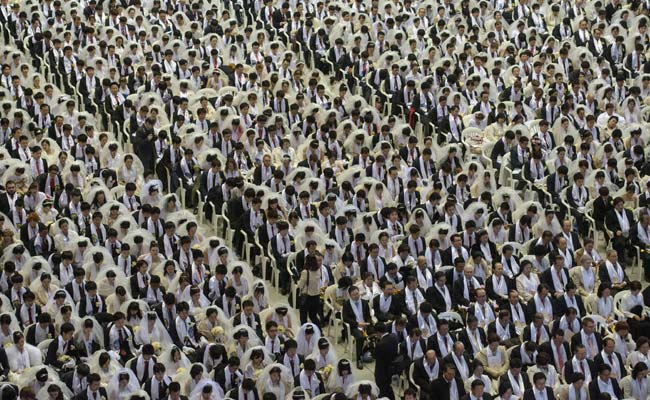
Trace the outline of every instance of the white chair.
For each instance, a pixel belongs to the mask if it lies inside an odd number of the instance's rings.
[[[593,319],[595,323],[598,330],[602,332],[603,331],[608,332],[608,325],[606,320],[603,316],[596,314],[590,314],[585,316],[585,317],[589,317]]]
[[[420,392],[420,386],[416,384],[413,378],[414,368],[414,363],[411,363],[411,364],[408,371],[408,380],[411,386],[412,386],[416,389],[419,394]]]

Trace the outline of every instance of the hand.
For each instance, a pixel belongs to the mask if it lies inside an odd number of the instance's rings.
[[[616,231],[616,236],[622,236],[622,231]]]
[[[193,354],[195,353],[195,349],[191,347],[185,346],[184,345],[182,349],[183,351],[183,352],[189,355]]]

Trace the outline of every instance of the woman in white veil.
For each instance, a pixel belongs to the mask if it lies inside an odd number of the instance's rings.
[[[172,375],[177,373],[181,371],[189,369],[191,366],[191,362],[183,352],[175,346],[171,345],[166,345],[162,348],[164,349],[157,358],[157,361],[163,364],[165,367],[168,375]]]
[[[5,344],[5,350],[9,365],[10,372],[8,377],[10,381],[16,383],[20,381],[22,373],[28,369],[39,366],[43,364],[43,357],[41,351],[36,347],[26,343],[24,335],[18,331],[14,331],[12,335],[12,344]]]
[[[110,380],[107,388],[108,396],[108,400],[128,400],[134,392],[138,391],[140,387],[137,377],[131,369],[127,368],[121,368]]]
[[[316,366],[316,370],[321,371],[329,366],[330,368],[336,365],[338,361],[338,357],[336,351],[329,340],[325,337],[318,338],[317,346],[313,350],[306,358],[315,360]]]
[[[348,359],[341,359],[333,368],[327,380],[327,390],[330,392],[336,392],[347,393],[348,390],[351,384],[357,380],[357,374],[353,371],[352,365]]]
[[[250,348],[246,351],[241,359],[241,364],[245,379],[248,378],[255,380],[257,380],[262,373],[264,368],[273,362],[273,358],[265,346],[260,345]]]
[[[114,351],[96,351],[90,358],[87,363],[91,372],[99,374],[102,383],[107,384],[112,377],[120,370],[121,366],[118,356]]]
[[[296,336],[296,340],[298,345],[297,352],[300,356],[305,357],[310,354],[317,349],[318,340],[320,339],[321,335],[320,329],[315,324],[309,323],[305,323],[300,327]]]
[[[44,312],[48,312],[55,320],[58,316],[59,318],[61,308],[66,305],[71,306],[73,314],[76,314],[76,307],[75,303],[73,299],[67,291],[63,289],[58,289],[54,294],[54,295],[48,302],[45,306]]]
[[[37,399],[41,400],[48,400],[52,399],[63,400],[70,400],[74,397],[74,393],[62,382],[57,380],[56,382],[48,382],[38,391],[37,395]]]
[[[273,393],[277,399],[285,399],[287,395],[293,388],[294,379],[289,369],[283,365],[278,363],[276,363],[268,366],[264,369],[257,381],[257,388],[260,398],[266,393]]]
[[[376,384],[372,381],[368,380],[362,380],[354,383],[350,385],[345,393],[348,399],[357,400],[372,400],[377,398],[379,393],[379,389]]]
[[[85,346],[85,343],[93,341],[100,344],[103,348],[104,340],[104,332],[101,324],[92,316],[87,316],[77,320],[78,324],[75,327],[74,340],[81,346]]]
[[[102,296],[107,297],[115,293],[115,291],[119,285],[119,283],[127,281],[127,277],[121,269],[117,267],[112,267],[103,269],[97,274],[96,279],[98,289],[98,293]],[[108,272],[112,272],[109,274]]]
[[[209,400],[221,400],[225,397],[223,391],[219,385],[214,381],[208,379],[204,379],[198,383],[192,391],[189,397],[189,400],[206,400],[206,395],[210,394],[207,398]]]
[[[262,343],[253,329],[246,325],[238,325],[232,329],[230,337],[228,338],[227,345],[229,346],[228,351],[229,355],[235,353],[241,359],[243,359],[245,353],[251,348],[262,345]]]
[[[135,335],[135,341],[136,345],[141,346],[145,344],[153,344],[155,348],[167,348],[173,344],[173,342],[167,330],[158,317],[156,312],[151,311],[146,313],[146,316],[141,321]]]

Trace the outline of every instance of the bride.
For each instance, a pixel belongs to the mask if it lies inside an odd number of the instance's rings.
[[[139,390],[140,387],[136,376],[131,369],[125,368],[121,368],[111,379],[107,388],[108,392],[108,400],[126,400],[130,399],[132,394]]]
[[[146,313],[146,317],[142,319],[135,335],[135,343],[140,346],[146,344],[158,343],[159,347],[168,348],[173,342],[169,334],[160,320],[156,312],[151,311]]]
[[[266,367],[257,381],[257,387],[259,396],[262,397],[266,393],[273,393],[276,399],[285,399],[287,395],[293,387],[293,378],[289,369],[281,364],[275,363]]]
[[[13,344],[5,348],[6,354],[8,360],[11,373],[20,374],[27,369],[37,366],[42,365],[42,355],[39,349],[36,347],[26,343],[24,335],[21,332],[17,331],[13,333]],[[18,378],[19,374],[14,377]]]
[[[220,400],[224,398],[224,393],[220,386],[215,382],[208,379],[203,379],[205,380],[200,381],[192,391],[189,397],[189,400]]]

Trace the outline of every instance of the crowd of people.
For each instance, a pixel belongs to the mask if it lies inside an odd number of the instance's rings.
[[[281,400],[290,399],[613,400],[650,398],[650,290],[650,163],[646,158],[650,101],[649,2],[620,0],[490,1],[351,0],[346,2],[149,0],[0,0],[0,345],[0,398],[28,400]]]

